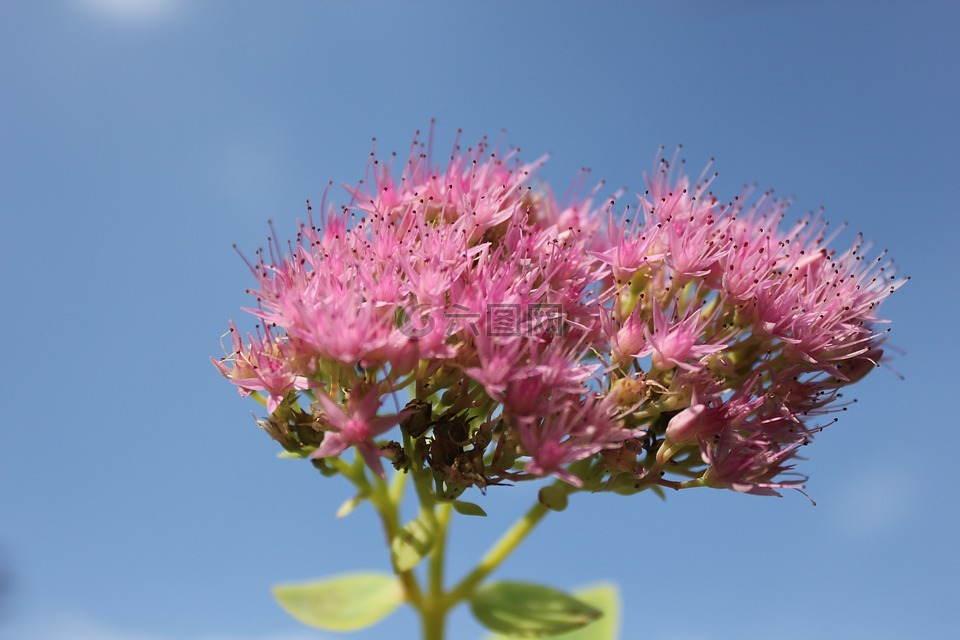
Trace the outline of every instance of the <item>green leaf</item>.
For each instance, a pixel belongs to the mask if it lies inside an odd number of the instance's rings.
[[[454,510],[463,515],[470,516],[477,516],[486,517],[487,515],[484,509],[477,504],[469,502],[456,500],[452,502]]]
[[[337,518],[343,518],[347,516],[361,504],[367,497],[364,493],[360,493],[341,504],[336,513]]]
[[[413,568],[432,550],[434,541],[433,530],[419,518],[407,524],[391,541],[391,556],[396,572],[404,572]]]
[[[574,591],[574,595],[581,601],[594,607],[603,612],[602,617],[574,631],[553,636],[549,636],[549,640],[617,640],[619,636],[620,612],[619,594],[615,585],[608,583],[603,583]],[[486,640],[508,640],[509,636],[498,634],[490,635]]]
[[[317,581],[276,585],[272,590],[274,596],[285,611],[299,621],[310,626],[330,631],[354,631],[373,625],[393,612],[404,600],[403,588],[395,576],[383,573],[363,572],[342,575]]]
[[[498,582],[482,587],[470,599],[470,607],[476,619],[488,629],[509,637],[542,638],[575,630],[587,625],[601,616],[601,611],[559,590],[535,584],[515,582]]]

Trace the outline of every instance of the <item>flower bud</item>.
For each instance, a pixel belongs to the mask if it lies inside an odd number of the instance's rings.
[[[556,511],[562,511],[566,509],[568,502],[567,491],[560,487],[555,485],[551,485],[542,488],[538,494],[538,501],[549,509]]]
[[[545,398],[545,386],[540,376],[531,376],[509,382],[506,389],[504,403],[514,415],[528,416],[536,414]]]
[[[617,405],[622,406],[632,406],[637,405],[646,399],[649,395],[649,391],[647,383],[642,378],[622,378],[614,383],[611,388],[610,393]]]
[[[675,443],[692,442],[714,422],[712,414],[704,404],[698,403],[685,409],[670,419],[665,434],[668,440]]]
[[[420,352],[418,341],[416,338],[410,339],[403,336],[392,335],[388,358],[391,364],[392,372],[398,375],[404,375],[413,371],[419,362]]]

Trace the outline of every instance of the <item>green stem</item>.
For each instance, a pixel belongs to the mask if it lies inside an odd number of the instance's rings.
[[[376,476],[371,487],[364,477],[363,481],[370,489],[370,501],[379,514],[384,527],[388,548],[401,528],[399,517],[398,504],[391,499],[391,493],[384,479]],[[415,609],[421,610],[423,605],[423,595],[412,569],[398,574],[408,600]]]
[[[394,474],[389,489],[389,496],[392,503],[398,510],[401,503],[408,474],[407,472],[399,471]]]
[[[470,597],[477,586],[508,557],[537,525],[548,512],[548,508],[538,501],[526,514],[509,529],[485,555],[471,573],[467,575],[464,579],[447,594],[447,607],[451,606]]]
[[[441,608],[434,612],[433,607],[425,606],[421,611],[421,615],[423,631],[423,640],[444,640],[445,634],[446,610]]]
[[[432,597],[441,601],[444,600],[443,584],[447,535],[452,509],[452,504],[443,502],[439,507],[436,518],[435,543],[430,559],[429,576],[429,592]]]
[[[425,640],[443,640],[445,635],[445,623],[450,607],[447,603],[443,587],[443,581],[447,536],[452,509],[452,505],[448,503],[439,504],[438,509],[434,509],[435,504],[432,500],[427,504],[422,504],[423,513],[428,517],[434,532],[434,544],[430,557],[427,581],[427,592],[423,595],[419,609]]]
[[[418,400],[425,400],[429,395],[424,387],[424,383],[426,380],[426,373],[428,364],[428,360],[421,359],[419,363],[418,369],[415,381],[415,398]]]
[[[452,503],[440,503],[435,512],[431,508],[435,539],[433,549],[431,553],[428,571],[428,590],[423,599],[420,611],[424,636],[424,640],[443,640],[445,636],[445,623],[448,612],[456,602],[450,600],[444,590],[444,574],[446,550],[449,525],[452,514]]]

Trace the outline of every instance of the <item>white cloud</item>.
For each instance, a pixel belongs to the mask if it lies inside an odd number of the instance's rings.
[[[265,635],[212,634],[176,638],[139,631],[115,628],[78,616],[63,616],[53,621],[26,623],[0,626],[0,631],[11,634],[2,637],[15,637],[21,640],[324,640],[324,636],[310,631],[281,633],[269,633]]]
[[[136,24],[153,23],[168,19],[177,13],[181,7],[181,0],[74,0],[81,8],[97,15],[119,23],[130,24]]]

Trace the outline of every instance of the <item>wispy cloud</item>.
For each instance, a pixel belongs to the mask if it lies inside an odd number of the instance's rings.
[[[181,0],[73,0],[79,7],[91,13],[115,22],[125,24],[139,24],[154,23],[167,20],[177,14],[183,6]]]

